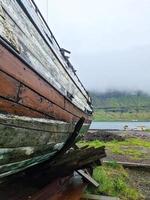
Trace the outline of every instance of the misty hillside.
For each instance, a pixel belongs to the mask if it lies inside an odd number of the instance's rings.
[[[131,121],[135,120],[140,121],[150,121],[150,95],[138,91],[133,93],[129,92],[111,91],[103,93],[94,92],[90,92],[90,94],[93,100],[94,113],[93,118],[94,121]]]
[[[133,93],[129,92],[111,91],[109,92],[102,93],[94,92],[90,92],[91,98],[92,96],[93,104],[94,108],[105,108],[114,107],[118,108],[123,107],[150,107],[150,95],[147,94],[143,92],[139,91]]]

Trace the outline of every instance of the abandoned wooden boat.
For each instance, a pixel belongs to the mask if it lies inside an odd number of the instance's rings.
[[[32,0],[0,0],[0,178],[10,175],[29,167],[38,164],[51,157],[54,153],[60,149],[73,131],[76,123],[81,117],[85,117],[84,125],[80,132],[85,133],[88,129],[91,122],[92,109],[91,100],[87,92],[78,78],[75,71],[66,54],[67,51],[60,47],[37,7]]]

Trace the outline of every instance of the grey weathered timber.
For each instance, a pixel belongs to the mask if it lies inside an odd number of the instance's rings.
[[[82,176],[85,180],[94,186],[97,187],[99,186],[99,183],[94,180],[89,174],[85,173],[85,171],[83,170],[77,170],[77,173]]]
[[[67,123],[62,121],[43,119],[25,117],[9,115],[0,114],[0,177],[4,177],[15,173],[23,170],[34,165],[38,164],[48,159],[54,155],[58,151],[59,151],[66,142],[71,135],[74,129],[75,124]],[[84,124],[78,134],[82,134],[82,133],[86,132],[89,127],[89,124]]]
[[[4,165],[1,165],[0,168],[0,178],[2,178],[13,174],[24,170],[27,168],[32,167],[30,166],[36,165],[42,162],[43,162],[53,155],[55,155],[53,154],[57,151],[55,151],[48,154],[44,155],[42,155],[37,157],[33,157],[33,158],[17,162]]]
[[[63,142],[68,138],[69,134],[69,132],[62,133],[60,132],[47,132],[30,129],[14,127],[6,125],[1,125],[0,123],[0,136],[1,134],[0,141],[0,147],[9,147],[7,148],[16,147],[21,147],[41,145],[46,145],[51,143],[52,142],[58,143]]]
[[[147,170],[150,170],[150,164],[145,163],[131,162],[125,162],[117,161],[118,164],[122,165],[122,166],[127,168],[131,168],[136,169],[134,168],[145,170],[143,169]],[[103,163],[109,163],[109,161],[105,160],[103,160]]]
[[[33,146],[35,145],[25,147],[21,147],[7,148],[0,148],[0,165],[9,164],[7,163],[17,162],[23,160],[29,159],[35,156],[43,155],[48,153],[52,151],[54,151],[55,143],[52,143],[47,145],[43,145]]]
[[[64,121],[55,120],[51,120],[36,118],[25,117],[12,115],[8,115],[0,114],[0,124],[3,125],[15,127],[20,127],[22,128],[35,130],[40,131],[56,133],[60,133],[58,132],[64,133],[69,132],[67,133],[73,132],[75,125],[75,123],[74,122],[70,123],[62,122]],[[88,131],[90,124],[88,124],[84,123],[80,131],[80,133],[83,133]]]
[[[33,6],[29,0],[24,1],[24,0],[19,1],[15,0],[0,0],[0,34],[4,39],[10,43],[24,60],[39,74],[52,85],[62,94],[68,98],[68,93],[71,94],[73,98],[71,99],[72,103],[82,110],[84,111],[86,110],[91,112],[92,110],[90,106],[87,102],[89,98],[83,87],[76,76],[73,72],[67,65],[66,61],[62,56],[59,49],[56,45],[54,39],[51,39],[51,35],[47,35],[49,34],[45,25],[41,20],[37,14]],[[23,8],[25,8],[29,12],[31,17],[34,21],[34,25],[32,22],[24,11]],[[23,7],[22,9],[21,4]]]

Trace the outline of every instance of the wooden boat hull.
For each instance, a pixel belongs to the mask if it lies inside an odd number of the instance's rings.
[[[90,97],[75,73],[71,64],[62,53],[62,51],[52,33],[42,17],[38,9],[32,0],[0,0],[0,178],[10,175],[33,165],[38,164],[51,157],[66,140],[72,132],[76,123],[81,117],[85,117],[85,123],[81,132],[86,133],[91,123],[91,118],[92,110]]]
[[[38,164],[48,159],[55,154],[58,150],[62,148],[63,145],[71,133],[73,132],[75,124],[68,123],[56,120],[43,119],[26,117],[10,116],[0,114],[0,136],[1,134],[0,141],[0,178],[10,175],[23,170],[33,165]],[[84,134],[89,129],[89,124],[85,123],[81,129],[80,134]]]
[[[61,120],[66,121],[77,121],[81,116],[85,117],[87,121],[90,121],[90,117],[74,105],[66,98],[57,91],[49,84],[44,80],[35,72],[24,64],[16,57],[4,47],[0,44],[0,80],[1,84],[0,89],[0,106],[1,112],[6,113],[10,113],[27,116],[48,118]],[[13,69],[15,65],[15,70]]]

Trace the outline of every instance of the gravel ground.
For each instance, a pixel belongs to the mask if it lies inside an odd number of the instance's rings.
[[[142,193],[145,198],[145,200],[150,200],[150,170],[148,171],[143,171],[136,169],[127,169],[127,171],[129,174],[131,183]]]

